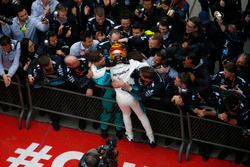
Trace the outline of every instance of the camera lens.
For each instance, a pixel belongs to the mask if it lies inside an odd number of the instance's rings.
[[[12,21],[14,21],[10,18],[8,18],[4,16],[0,15],[0,20],[10,25],[14,24],[13,23]]]

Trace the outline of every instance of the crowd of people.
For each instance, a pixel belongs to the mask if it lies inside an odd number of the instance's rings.
[[[0,74],[6,87],[10,85],[15,74],[19,75],[23,82],[27,82],[37,88],[42,84],[64,89],[81,92],[87,96],[98,96],[108,99],[115,99],[121,111],[115,114],[116,136],[121,139],[124,135],[121,126],[125,125],[125,136],[130,141],[134,140],[130,115],[132,111],[136,114],[146,132],[151,147],[155,147],[156,143],[152,127],[143,106],[147,105],[171,112],[177,112],[180,107],[184,113],[188,112],[199,117],[215,118],[235,126],[239,126],[245,129],[250,129],[250,112],[249,108],[250,92],[250,56],[244,52],[244,42],[250,38],[250,0],[246,8],[242,9],[241,0],[199,0],[202,9],[197,16],[189,16],[190,4],[185,0],[21,0],[0,0]],[[109,101],[102,101],[103,110],[100,117],[100,121],[107,122],[111,119],[113,103]],[[60,130],[60,116],[56,114],[49,114],[54,130]],[[106,139],[109,135],[107,124],[101,124],[101,136]],[[157,96],[161,102],[162,106],[151,104],[151,98]],[[86,125],[85,121],[79,119],[79,128],[84,129]],[[96,85],[115,88],[111,89],[94,88]],[[245,164],[250,166],[250,158]],[[218,67],[214,66],[218,61]]]

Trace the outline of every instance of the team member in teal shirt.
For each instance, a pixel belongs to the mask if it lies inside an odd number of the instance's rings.
[[[111,79],[110,75],[109,70],[105,65],[105,57],[97,51],[95,51],[90,53],[89,58],[92,64],[91,67],[91,71],[93,72],[93,76],[92,78],[96,83],[98,85],[102,86],[109,87],[111,83]],[[102,99],[102,103],[103,111],[100,117],[100,121],[105,122],[109,122],[112,116],[112,110],[114,103],[109,101],[103,100]],[[122,129],[123,122],[121,113],[120,111],[115,113],[116,137],[117,136],[120,140],[123,136]],[[115,95],[115,91],[112,89],[103,89],[103,94],[102,98],[107,99],[114,99]],[[108,125],[104,123],[101,123],[101,135],[104,139],[108,137]]]

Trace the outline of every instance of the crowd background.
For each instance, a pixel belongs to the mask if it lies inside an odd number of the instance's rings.
[[[202,9],[195,15],[190,16],[190,9],[193,5],[184,0],[144,0],[140,1],[120,0],[34,0],[15,1],[9,0],[0,0],[0,74],[6,87],[11,85],[15,74],[19,75],[23,83],[27,82],[38,89],[43,84],[59,88],[80,92],[88,96],[99,96],[110,99],[115,99],[121,111],[116,113],[115,120],[117,137],[122,138],[124,133],[121,127],[124,123],[126,138],[130,141],[134,140],[130,115],[133,110],[146,131],[150,147],[155,147],[156,143],[150,122],[144,109],[144,104],[160,109],[178,113],[178,107],[185,113],[190,113],[199,117],[207,117],[225,122],[234,126],[238,125],[245,129],[250,129],[249,100],[250,96],[249,71],[250,58],[248,53],[244,52],[244,45],[249,38],[250,10],[250,2],[243,8],[240,0],[199,0]],[[113,102],[102,101],[103,110],[99,120],[107,122],[111,119]],[[49,113],[54,130],[60,130],[60,115]],[[109,135],[107,124],[101,124],[101,136],[106,139]],[[209,146],[205,145],[203,153],[204,160],[208,159],[210,151]],[[157,96],[163,105],[159,106],[152,103],[151,98]],[[97,85],[102,86],[113,87],[114,91],[94,87]],[[86,125],[85,121],[79,119],[79,128],[84,129]],[[228,151],[223,150],[219,156],[220,160],[225,158]],[[250,165],[249,158],[244,164]],[[237,159],[237,164],[241,160]]]

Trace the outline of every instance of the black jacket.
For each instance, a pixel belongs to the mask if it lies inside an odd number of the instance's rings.
[[[88,88],[93,88],[94,86],[94,81],[93,81],[85,75],[89,74],[88,73],[89,69],[89,63],[87,59],[85,58],[78,58],[78,59],[80,62],[80,66],[75,70],[71,69],[67,67],[66,71],[66,75],[67,81],[68,81],[73,84],[78,88],[82,89],[87,87]]]
[[[145,86],[144,83],[144,82],[140,77],[139,73],[141,73],[137,70],[135,70],[132,74],[131,76],[134,80],[135,81],[135,85],[132,86],[132,90],[130,92],[133,96],[137,98],[138,100],[145,101],[149,99],[153,96],[158,95],[162,92],[165,86],[165,84],[164,80],[161,76],[161,75],[156,72],[155,73],[153,79],[153,80],[150,84]]]

